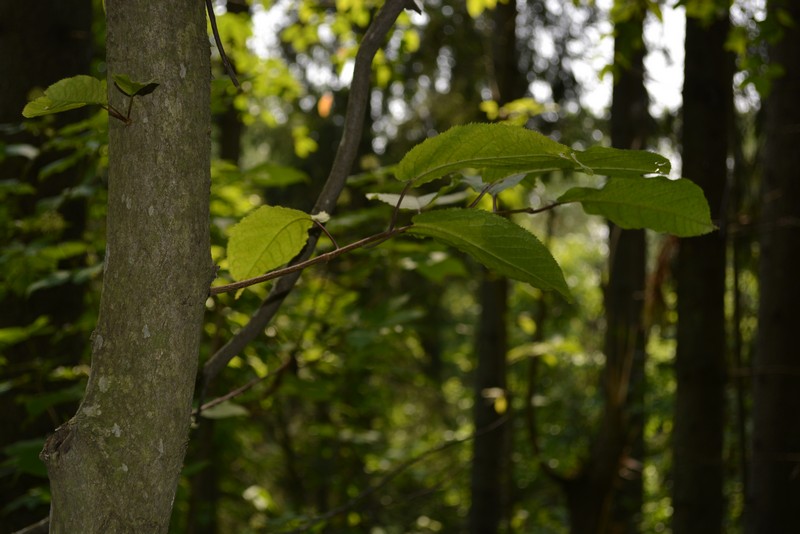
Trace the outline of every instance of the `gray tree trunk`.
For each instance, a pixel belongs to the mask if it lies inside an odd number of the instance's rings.
[[[133,80],[154,80],[160,84],[154,93],[134,101],[131,125],[110,118],[108,236],[99,322],[94,333],[92,368],[84,399],[76,415],[49,439],[42,453],[50,475],[52,494],[51,533],[166,533],[186,447],[204,304],[213,271],[209,254],[208,204],[209,200],[210,108],[209,104],[210,62],[203,3],[196,0],[153,2],[149,0],[107,0],[107,31],[108,73],[129,75]],[[126,109],[128,100],[109,83],[110,102],[117,108]]]
[[[722,532],[724,517],[723,480],[723,448],[726,371],[725,300],[726,239],[719,231],[703,236],[681,240],[676,274],[678,301],[676,372],[677,384],[673,441],[673,529],[676,534],[712,534]],[[682,142],[683,174],[702,187],[710,205],[712,218],[717,220],[723,216],[722,205],[727,177],[729,126],[732,109],[732,57],[724,48],[729,26],[728,15],[724,15],[709,22],[687,18]]]
[[[782,38],[770,49],[770,60],[783,68],[784,74],[776,79],[765,104],[766,138],[764,153],[759,278],[760,284],[759,327],[754,368],[754,393],[753,468],[750,520],[753,533],[779,533],[800,532],[800,425],[797,418],[800,413],[800,352],[798,348],[800,284],[797,268],[800,263],[800,98],[800,34],[797,29],[784,26]],[[800,19],[800,3],[794,0],[771,0],[768,4],[772,18],[778,9],[784,9],[796,25]]]

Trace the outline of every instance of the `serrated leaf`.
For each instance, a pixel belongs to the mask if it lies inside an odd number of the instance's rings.
[[[153,81],[145,82],[138,82],[131,80],[129,76],[122,74],[112,75],[116,88],[124,94],[131,97],[138,96],[144,96],[153,92],[159,85],[159,84]]]
[[[533,234],[499,215],[475,209],[447,209],[421,213],[413,218],[413,226],[407,231],[414,235],[429,237],[467,253],[485,266],[501,275],[528,283],[536,287],[547,290],[555,290],[570,299],[569,290],[559,266],[548,250]]]
[[[406,154],[396,168],[396,177],[403,181],[411,180],[415,187],[429,182],[453,172],[467,168],[475,169],[482,175],[485,182],[492,182],[513,174],[525,172],[543,172],[574,167],[575,163],[569,156],[570,149],[537,132],[514,126],[494,123],[490,124],[470,124],[453,128],[416,146]]]
[[[254,277],[276,268],[290,261],[304,246],[308,238],[307,231],[313,224],[311,217],[304,212],[284,207],[262,206],[244,218],[231,229],[227,250],[230,273],[236,281]]]
[[[705,234],[715,229],[710,217],[709,208],[701,188],[687,179],[671,180],[662,176],[658,177],[638,179],[610,178],[605,186],[601,189],[579,187],[568,190],[557,200],[562,203],[580,202],[587,213],[604,216],[619,226],[626,229],[646,228],[683,237]]]
[[[409,151],[396,168],[396,178],[410,182],[416,187],[462,169],[474,169],[484,183],[493,183],[516,174],[539,174],[560,169],[571,169],[589,174],[623,176],[640,176],[646,174],[661,174],[669,171],[669,161],[661,156],[650,152],[621,150],[603,147],[594,147],[584,151],[578,151],[556,142],[537,132],[513,125],[492,123],[457,126],[435,137],[426,140]]]
[[[596,146],[583,151],[575,151],[575,157],[582,167],[591,170],[590,174],[605,175],[619,177],[639,177],[646,174],[656,174],[663,175],[669,173],[671,166],[668,159],[658,154],[641,150],[627,150]]]
[[[107,106],[107,98],[106,81],[85,75],[78,75],[78,76],[62,79],[48,87],[42,96],[27,104],[22,113],[24,117],[28,118],[61,112],[82,107],[91,104]]]

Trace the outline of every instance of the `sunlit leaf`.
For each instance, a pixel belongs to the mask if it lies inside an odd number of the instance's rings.
[[[601,189],[578,187],[569,190],[557,200],[561,202],[580,202],[587,213],[604,216],[624,229],[646,228],[683,237],[705,234],[715,229],[710,217],[709,208],[701,188],[688,179],[670,180],[666,176],[640,179],[610,178],[606,185]]]
[[[22,113],[24,117],[28,118],[61,112],[82,107],[91,104],[107,106],[106,81],[85,75],[77,76],[63,79],[51,85],[44,91],[44,95],[27,104]]]
[[[282,207],[262,206],[243,219],[231,229],[227,250],[230,273],[236,281],[256,276],[276,268],[290,261],[303,247],[307,240],[307,231],[313,224],[311,217],[306,213],[296,210]]]
[[[493,123],[489,124],[472,124],[454,127],[444,133],[426,140],[409,151],[396,168],[396,178],[405,181],[411,181],[415,187],[457,171],[468,169],[481,176],[484,183],[491,183],[515,174],[539,174],[560,169],[572,169],[589,174],[623,176],[640,176],[646,174],[662,174],[669,171],[669,161],[660,155],[643,151],[628,151],[596,146],[585,151],[578,151],[556,142],[540,133],[517,126]]]
[[[547,290],[556,290],[569,299],[569,291],[559,266],[546,247],[531,233],[510,221],[498,215],[475,209],[447,209],[421,213],[413,218],[413,225],[408,233],[420,236],[430,237],[441,243],[454,247],[469,254],[488,268],[502,275],[531,284],[536,287]]]
[[[112,75],[116,87],[123,93],[129,96],[143,96],[152,93],[157,88],[159,84],[152,81],[146,82],[138,82],[131,80],[129,76],[122,74]]]

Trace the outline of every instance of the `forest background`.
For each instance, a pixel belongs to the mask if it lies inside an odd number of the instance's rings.
[[[455,125],[492,120],[524,125],[578,150],[597,145],[656,150],[672,159],[674,172],[703,186],[719,231],[694,239],[619,228],[572,205],[516,217],[550,248],[565,273],[573,300],[495,276],[459,252],[423,240],[389,240],[308,269],[273,318],[238,346],[269,292],[264,285],[207,299],[194,408],[204,405],[191,434],[169,526],[171,532],[767,532],[800,532],[800,444],[797,331],[800,282],[791,274],[800,254],[799,106],[800,8],[796,2],[686,0],[677,6],[648,0],[626,2],[426,2],[402,12],[372,63],[372,87],[355,165],[319,245],[324,251],[384,230],[393,212],[375,193],[401,192],[390,167],[419,142]],[[40,454],[48,437],[75,413],[86,389],[103,279],[108,188],[108,112],[91,108],[23,122],[21,109],[51,83],[81,73],[106,78],[106,17],[100,1],[40,1],[27,6],[7,1],[0,8],[0,226],[3,236],[0,258],[0,450],[0,531],[13,532],[46,518],[52,495]],[[265,203],[310,211],[334,161],[345,120],[356,50],[382,2],[229,2],[213,3],[222,42],[243,88],[237,91],[212,45],[211,256],[226,281],[226,243],[235,222]],[[660,26],[664,17],[686,17],[683,101],[678,109],[655,104],[646,91],[664,73],[647,71],[648,56],[672,59]],[[502,207],[546,206],[585,176],[552,171],[496,196]],[[613,82],[610,108],[587,104],[600,79]],[[452,201],[472,201],[477,192],[454,188]],[[613,54],[604,60],[597,47],[613,44]]]

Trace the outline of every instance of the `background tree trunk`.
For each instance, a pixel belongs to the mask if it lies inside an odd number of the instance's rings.
[[[644,230],[623,230],[609,222],[608,280],[604,293],[606,328],[604,348],[606,361],[601,380],[601,390],[604,402],[601,423],[588,457],[577,476],[562,481],[566,493],[571,533],[638,532],[642,499],[641,465],[644,453],[642,441],[645,332],[643,320],[646,244]],[[612,145],[617,148],[644,149],[650,120],[648,112],[649,97],[644,85],[644,57],[646,52],[642,36],[646,8],[643,4],[626,19],[615,21],[615,64],[611,114]]]
[[[509,418],[511,403],[506,397],[506,411],[498,413],[495,403],[484,393],[491,390],[502,391],[507,395],[507,372],[508,328],[506,323],[509,293],[509,281],[482,269],[479,299],[481,304],[476,351],[477,361],[475,379],[474,422],[476,431],[480,433],[474,440],[471,484],[470,533],[485,534],[497,532],[508,519],[509,509],[510,450],[511,426],[508,421],[500,421],[504,417]],[[494,31],[492,35],[492,53],[494,98],[501,106],[525,94],[525,84],[518,65],[518,50],[515,36],[517,10],[514,2],[497,5],[494,15]],[[493,426],[497,427],[486,433],[480,431]]]
[[[722,532],[724,516],[723,486],[723,449],[726,366],[725,310],[724,306],[726,255],[725,237],[720,231],[680,241],[676,278],[678,299],[677,348],[675,368],[677,381],[673,441],[673,529],[676,534]],[[726,9],[720,17],[707,21],[687,16],[685,50],[685,74],[683,94],[682,174],[702,187],[710,205],[712,219],[718,220],[723,216],[722,203],[726,185],[729,127],[732,105],[732,58],[724,47],[730,25]]]
[[[76,415],[49,439],[42,453],[50,474],[52,494],[51,533],[166,532],[186,446],[204,305],[213,271],[210,263],[208,222],[210,145],[209,52],[203,3],[192,0],[153,3],[148,0],[106,1],[108,30],[107,48],[109,73],[129,75],[133,80],[154,80],[160,84],[153,94],[136,99],[129,126],[110,118],[108,238],[100,316],[93,338],[92,370],[84,399]],[[123,110],[128,103],[109,79],[110,102]]]
[[[800,354],[797,337],[800,330],[800,314],[796,311],[800,297],[800,280],[796,267],[800,262],[800,116],[800,36],[797,30],[783,25],[781,38],[770,48],[770,61],[781,66],[785,73],[775,80],[765,105],[766,139],[764,150],[760,247],[760,282],[759,327],[754,368],[754,423],[751,532],[800,532],[800,427],[797,423],[797,415],[800,411]],[[787,0],[773,0],[768,3],[770,17],[777,21],[776,11],[782,10],[797,24],[800,19],[800,3]]]

